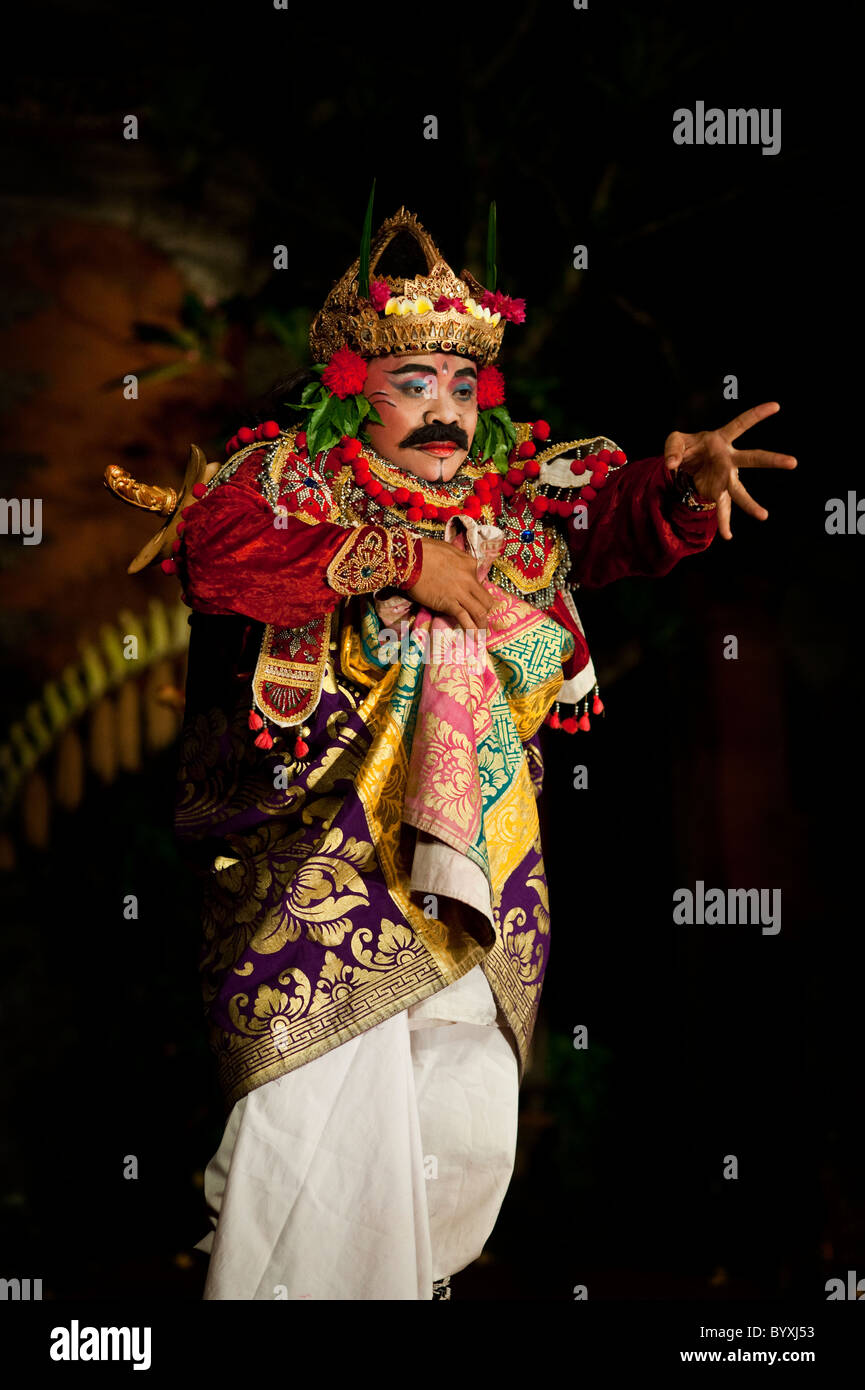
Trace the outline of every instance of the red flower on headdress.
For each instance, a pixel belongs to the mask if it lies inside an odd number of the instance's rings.
[[[512,298],[499,292],[485,291],[480,302],[482,308],[490,308],[492,313],[498,312],[504,320],[519,324],[524,323],[526,316],[526,308],[525,299],[519,298]]]
[[[385,281],[379,280],[371,282],[370,289],[370,300],[374,309],[378,312],[382,312],[392,294],[391,290]]]
[[[357,353],[344,345],[334,352],[322,375],[322,382],[329,391],[343,400],[349,396],[362,393],[368,370],[366,361]]]
[[[445,312],[452,308],[461,313],[467,312],[464,302],[461,298],[440,295],[433,305],[434,312]]]
[[[505,404],[505,380],[502,372],[494,366],[487,365],[480,368],[478,375],[477,391],[478,409],[482,411]]]

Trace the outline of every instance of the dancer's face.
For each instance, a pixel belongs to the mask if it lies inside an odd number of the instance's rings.
[[[447,353],[381,355],[369,361],[364,393],[381,418],[382,425],[367,424],[366,428],[375,451],[390,462],[429,482],[450,480],[468,456],[477,424],[477,369],[470,359]]]

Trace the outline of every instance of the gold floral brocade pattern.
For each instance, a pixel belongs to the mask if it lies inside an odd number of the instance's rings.
[[[385,531],[382,527],[362,526],[351,532],[329,565],[326,575],[329,586],[343,596],[374,592],[389,585],[401,587],[417,567],[421,542],[405,530]]]

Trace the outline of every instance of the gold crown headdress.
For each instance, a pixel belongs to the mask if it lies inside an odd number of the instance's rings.
[[[485,365],[498,357],[506,320],[500,311],[480,302],[487,291],[466,269],[457,277],[416,217],[403,207],[380,226],[369,248],[368,276],[362,274],[360,256],[336,284],[311,325],[309,343],[313,362],[327,362],[338,348],[346,346],[366,357],[389,354],[451,351]],[[427,272],[410,280],[374,274],[385,249],[400,231],[411,233],[426,259]],[[381,309],[370,296],[361,294],[360,279],[374,280]],[[382,303],[382,284],[391,292],[386,303]]]

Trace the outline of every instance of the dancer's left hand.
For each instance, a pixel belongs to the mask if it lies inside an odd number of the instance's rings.
[[[730,517],[733,502],[749,515],[761,520],[767,519],[768,511],[753,499],[738,478],[741,468],[770,468],[793,469],[798,465],[795,457],[763,450],[734,450],[732,442],[761,420],[780,411],[778,402],[768,402],[749,409],[718,430],[687,434],[676,431],[668,436],[664,449],[666,467],[672,471],[681,466],[689,473],[700,496],[717,503],[718,528],[724,539],[731,539]]]

